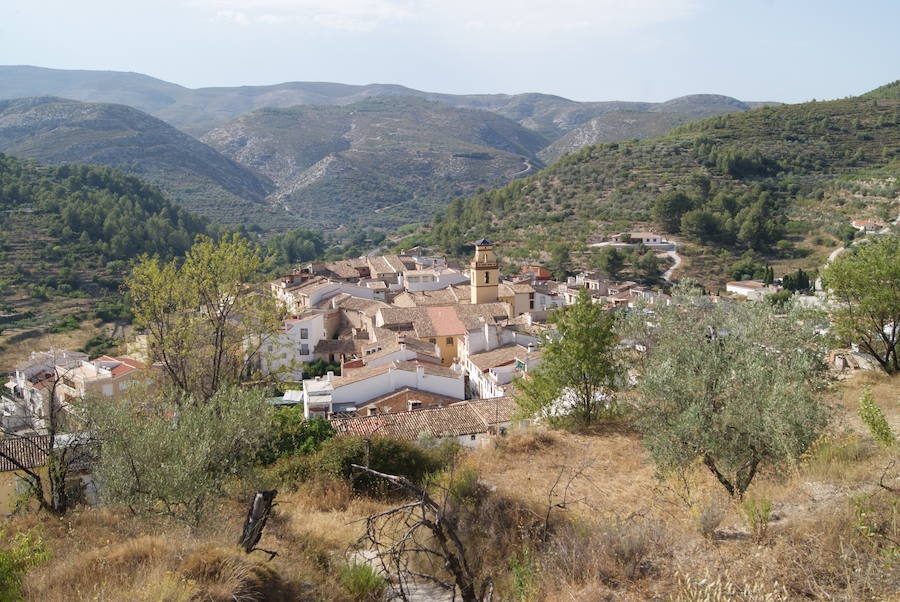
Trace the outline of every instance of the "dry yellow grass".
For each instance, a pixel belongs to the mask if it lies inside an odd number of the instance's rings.
[[[660,481],[638,435],[621,426],[590,434],[532,431],[511,435],[495,445],[469,453],[463,463],[477,468],[482,482],[495,491],[479,509],[481,522],[466,526],[466,537],[477,542],[476,560],[491,568],[501,599],[541,600],[646,599],[709,600],[888,600],[900,587],[900,561],[889,561],[884,537],[898,539],[895,504],[894,525],[890,524],[892,495],[877,484],[896,451],[875,448],[856,414],[859,395],[866,384],[896,429],[898,380],[863,372],[836,384],[831,396],[836,413],[829,445],[785,471],[764,471],[756,478],[749,495],[772,499],[773,513],[769,535],[759,544],[751,541],[741,511],[703,466]],[[354,495],[346,483],[314,482],[281,494],[261,545],[280,553],[270,564],[261,554],[248,557],[233,549],[246,507],[240,500],[227,500],[197,535],[162,520],[151,521],[108,509],[79,510],[59,520],[31,514],[14,519],[13,529],[39,528],[51,548],[52,560],[30,572],[26,585],[29,598],[53,602],[72,599],[149,600],[302,599],[345,600],[349,597],[336,580],[335,571],[362,535],[366,515],[385,509],[388,503]],[[545,543],[536,536],[548,505],[565,503],[551,511],[551,532]],[[853,500],[862,498],[871,508],[862,519]],[[900,479],[888,474],[887,485],[900,488]],[[873,536],[861,532],[862,520],[869,521]]]

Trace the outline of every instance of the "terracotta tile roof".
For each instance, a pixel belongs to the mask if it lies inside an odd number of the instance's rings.
[[[436,393],[421,391],[413,387],[404,387],[400,389],[386,394],[368,401],[356,409],[363,409],[371,405],[377,405],[389,401],[395,397],[410,395],[411,399],[415,399],[415,395],[419,394],[430,399],[436,399],[444,404],[451,405],[460,401],[456,398]]]
[[[502,346],[489,351],[469,355],[469,360],[477,367],[481,370],[485,371],[495,367],[511,364],[518,358],[528,354],[527,348],[521,345],[515,344]]]
[[[459,405],[362,417],[356,417],[330,420],[338,436],[388,436],[406,440],[416,440],[422,433],[435,437],[454,437],[487,432],[488,425],[474,409],[465,403]]]
[[[325,264],[324,269],[332,273],[336,276],[343,279],[350,279],[359,278],[360,274],[358,269],[351,261],[341,260],[342,261],[329,262]]]
[[[461,336],[468,331],[456,312],[456,308],[451,306],[430,306],[425,308],[426,313],[430,321],[430,328],[428,332],[420,332],[417,327],[417,334],[421,337]]]
[[[456,306],[458,316],[465,326],[467,330],[471,330],[481,327],[486,323],[491,324],[495,324],[499,322],[506,321],[509,317],[509,307],[506,303],[499,302],[495,303],[472,304]]]
[[[349,354],[355,352],[355,345],[353,340],[349,339],[323,339],[318,341],[314,348],[314,353],[342,353]]]
[[[104,362],[117,363],[117,365],[111,367],[110,370],[113,377],[121,376],[140,369],[146,369],[147,365],[142,362],[126,356],[111,357],[104,355],[93,360],[92,363]]]
[[[519,409],[517,404],[513,400],[508,397],[498,397],[496,398],[490,398],[474,399],[460,403],[465,403],[478,413],[481,418],[489,425],[499,424],[511,421],[516,415]]]
[[[394,301],[397,305],[412,306],[445,305],[451,305],[459,303],[462,301],[455,287],[448,287],[431,291],[405,291],[397,295]]]
[[[375,256],[367,258],[373,276],[380,274],[389,274],[401,272],[405,270],[405,267],[397,256],[393,255],[394,256]]]
[[[375,314],[381,307],[390,307],[388,304],[381,301],[361,298],[352,296],[346,293],[341,293],[336,296],[329,299],[332,307],[348,311],[356,311],[370,316]]]
[[[0,472],[14,471],[19,470],[17,463],[30,469],[45,464],[47,460],[47,451],[49,447],[49,435],[40,435],[42,436],[0,438]],[[11,461],[10,457],[16,461]]]

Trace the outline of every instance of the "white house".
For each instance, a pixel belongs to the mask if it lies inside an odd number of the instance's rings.
[[[283,372],[285,377],[296,380],[303,377],[303,364],[316,360],[315,351],[320,341],[332,338],[340,326],[341,316],[339,310],[320,310],[315,309],[306,311],[299,315],[285,320],[283,325],[272,339],[264,343],[261,351],[260,366],[263,376]]]
[[[452,285],[466,283],[469,281],[469,276],[458,270],[446,267],[436,267],[406,271],[400,277],[399,282],[405,290],[412,291],[428,291],[446,288]]]
[[[463,374],[444,367],[431,364],[402,361],[396,361],[389,364],[346,369],[341,377],[328,373],[325,377],[303,380],[303,392],[304,414],[307,418],[316,416],[327,417],[337,413],[355,411],[358,406],[373,399],[406,387],[461,400],[465,398],[465,380]]]
[[[486,324],[482,327],[470,330],[458,344],[457,361],[467,375],[469,391],[474,397],[489,398],[504,396],[507,392],[506,387],[512,380],[514,376],[521,375],[537,366],[540,360],[540,353],[536,351],[537,338],[526,333],[494,325]]]
[[[764,284],[761,280],[747,280],[743,281],[733,281],[726,283],[726,291],[738,295],[745,297],[751,300],[760,300],[778,291],[779,287]]]

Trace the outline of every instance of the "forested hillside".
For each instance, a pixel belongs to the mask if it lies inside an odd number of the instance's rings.
[[[699,257],[688,265],[709,278],[711,269],[724,276],[724,267],[746,251],[766,259],[787,258],[821,251],[796,245],[819,236],[818,247],[845,234],[849,214],[881,211],[889,217],[891,201],[898,189],[895,178],[900,170],[900,101],[857,98],[772,107],[718,116],[681,126],[668,136],[654,140],[613,143],[587,147],[532,176],[493,191],[453,201],[446,212],[436,218],[424,238],[457,253],[466,242],[485,235],[515,247],[510,254],[525,259],[547,258],[548,244],[558,243],[574,254],[585,252],[586,244],[612,232],[638,225],[650,225],[694,243]],[[848,188],[856,187],[855,193],[870,185],[878,189],[877,201],[847,205],[843,199]],[[566,252],[554,254],[566,262]]]
[[[109,165],[142,177],[157,185],[190,210],[204,214],[223,223],[239,224],[252,222],[270,225],[284,219],[282,212],[277,219],[263,199],[271,188],[270,182],[164,122],[133,108],[122,105],[77,102],[59,98],[43,97],[0,102],[0,152],[56,165],[69,163]]]
[[[0,239],[3,260],[0,264],[0,284],[3,301],[3,328],[33,326],[57,319],[74,309],[92,307],[105,296],[118,298],[121,279],[128,267],[128,260],[143,253],[155,254],[167,258],[183,254],[191,245],[196,234],[213,232],[207,221],[190,213],[167,199],[159,189],[136,178],[107,167],[75,166],[44,167],[6,155],[0,155]]]

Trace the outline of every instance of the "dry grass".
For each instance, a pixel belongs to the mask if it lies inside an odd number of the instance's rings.
[[[495,577],[498,599],[531,600],[890,600],[900,589],[900,552],[891,550],[891,540],[900,541],[897,496],[877,484],[897,451],[876,448],[855,412],[864,385],[872,385],[875,399],[898,431],[897,380],[863,372],[837,384],[831,398],[836,412],[833,429],[803,461],[785,471],[760,473],[749,494],[773,500],[773,513],[768,536],[761,545],[753,542],[737,507],[701,465],[660,481],[637,435],[621,428],[590,434],[533,430],[500,439],[495,446],[470,452],[463,465],[480,473],[479,497],[470,503],[473,519],[463,524],[463,535],[478,566]],[[355,495],[345,482],[313,481],[280,496],[261,545],[280,552],[273,562],[236,552],[233,546],[246,509],[240,500],[227,500],[195,538],[181,527],[102,508],[75,512],[60,520],[33,514],[14,519],[13,529],[39,528],[52,551],[51,561],[29,572],[26,584],[29,599],[173,600],[352,599],[337,573],[364,530],[363,517],[384,509],[387,503]],[[884,484],[900,488],[896,466]],[[550,505],[550,528],[545,542],[543,526]]]

